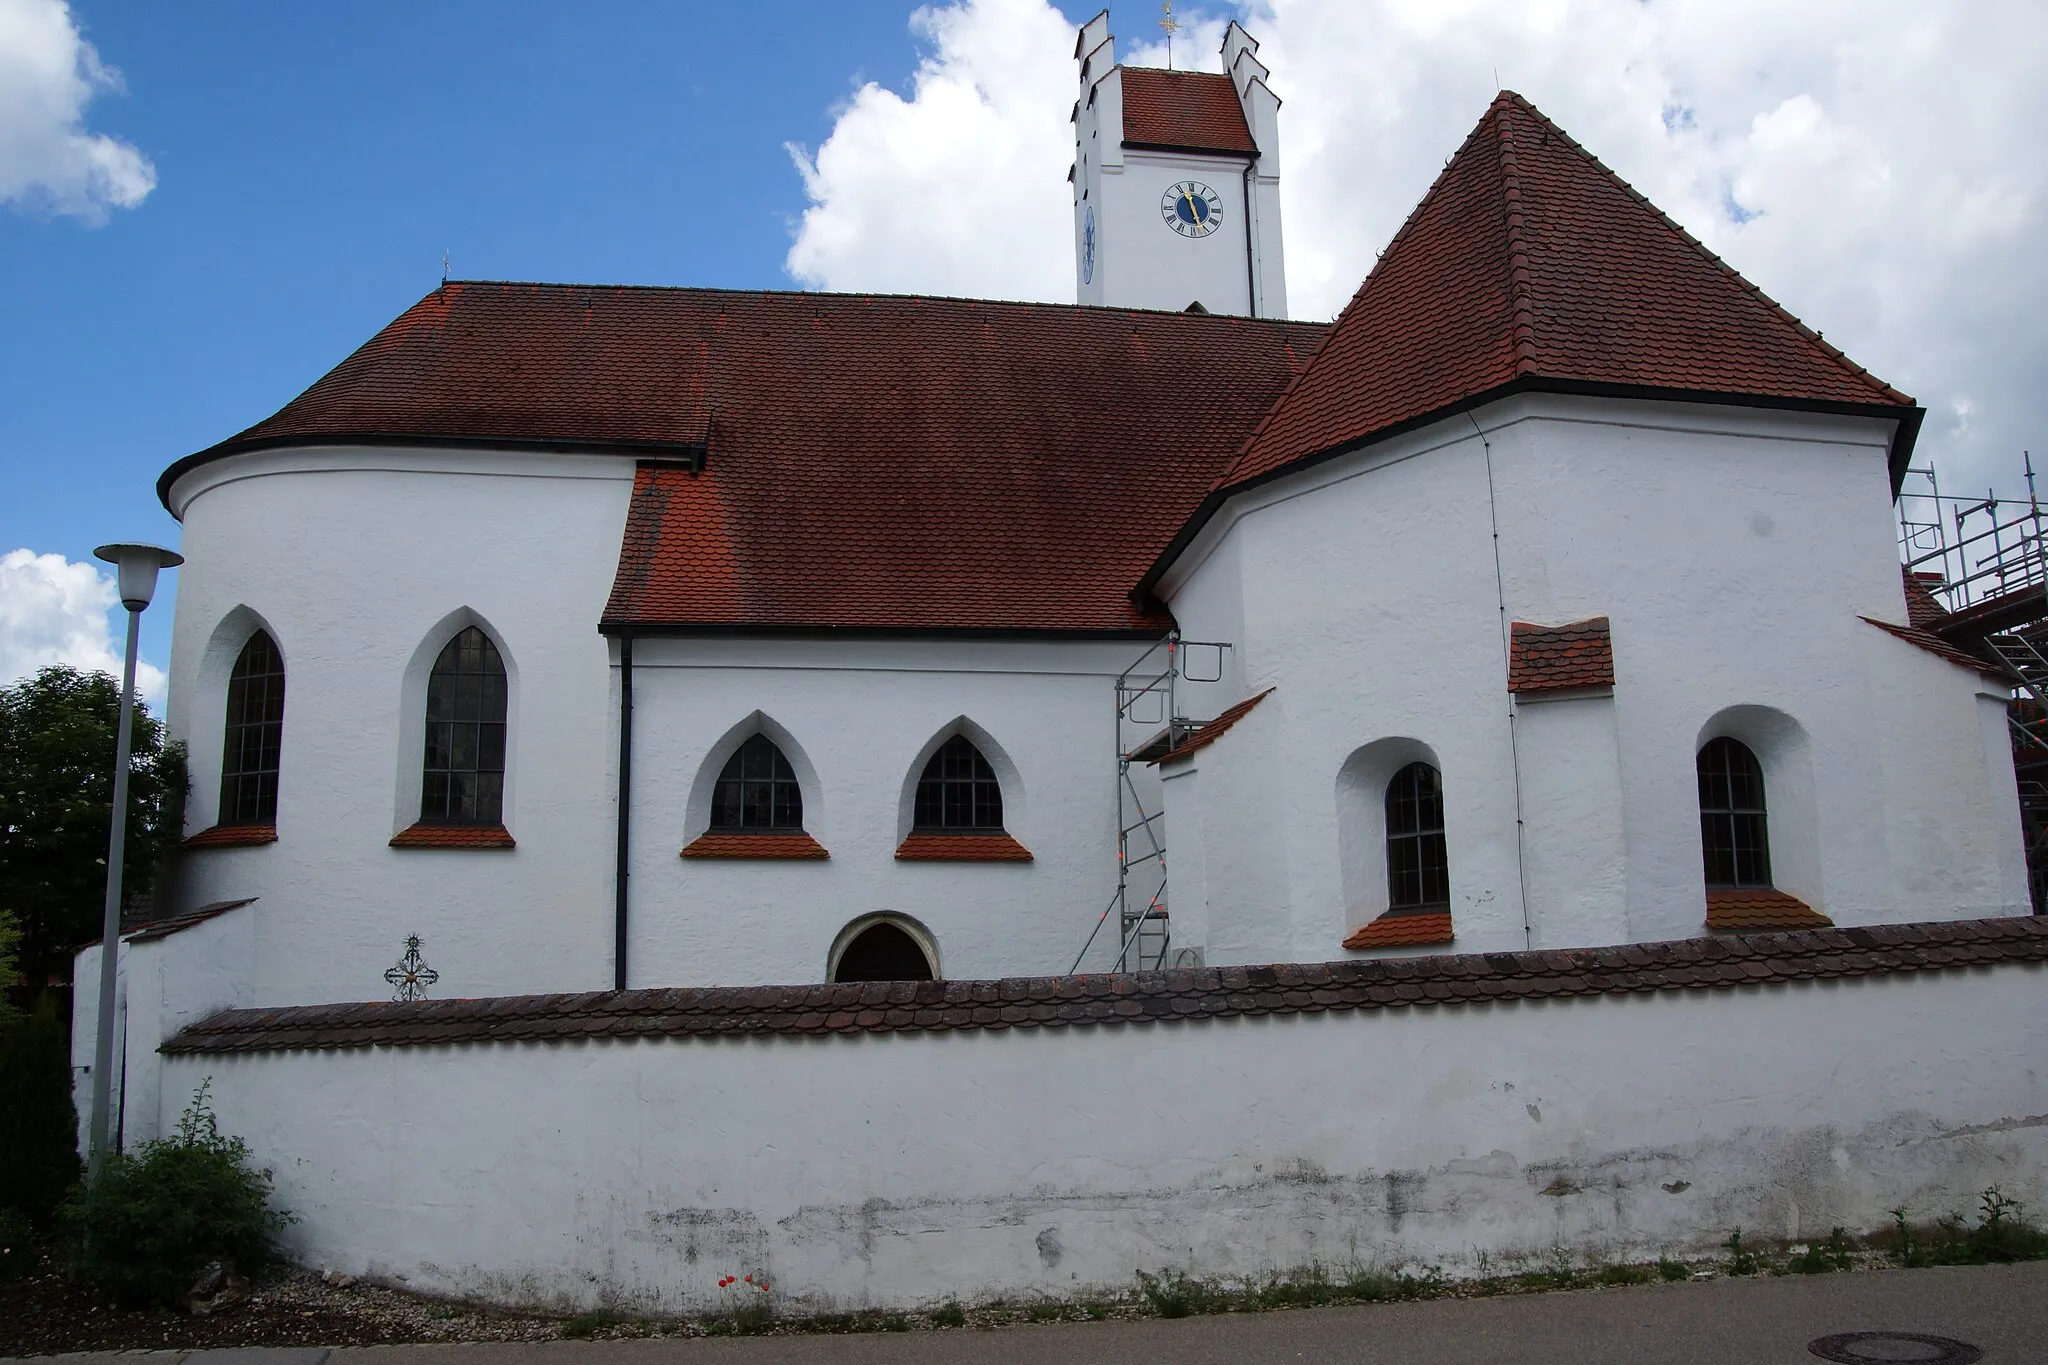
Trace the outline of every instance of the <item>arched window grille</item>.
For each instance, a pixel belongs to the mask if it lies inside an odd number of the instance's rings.
[[[766,735],[756,734],[744,742],[725,764],[714,787],[710,828],[721,831],[790,831],[802,829],[802,797],[795,773],[783,753]]]
[[[971,741],[961,734],[947,740],[930,759],[919,780],[916,792],[913,825],[917,832],[999,832],[1004,828],[1001,787],[990,764]]]
[[[1438,771],[1428,763],[1414,762],[1396,772],[1386,791],[1386,840],[1390,911],[1445,909],[1450,905],[1441,780]]]
[[[270,636],[260,629],[247,641],[234,664],[228,684],[218,825],[275,824],[280,763],[285,677],[281,656]]]
[[[507,676],[497,647],[482,630],[471,626],[458,633],[440,652],[428,680],[421,824],[501,825],[506,746]]]
[[[1697,765],[1700,814],[1706,886],[1720,888],[1750,888],[1771,886],[1764,782],[1760,764],[1749,748],[1730,737],[1714,738],[1698,752]]]

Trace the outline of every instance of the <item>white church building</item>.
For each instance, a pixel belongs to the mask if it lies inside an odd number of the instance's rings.
[[[163,1132],[199,1079],[278,1177],[304,1258],[440,1292],[508,1301],[702,1308],[719,1273],[760,1270],[800,1303],[908,1303],[933,1293],[1083,1293],[1147,1264],[1221,1273],[1368,1248],[1456,1259],[1459,1247],[1718,1240],[1713,1218],[1811,1230],[1932,1193],[2042,1178],[2038,1137],[1909,1148],[1881,1135],[2048,1110],[2025,1053],[2048,1036],[2006,720],[2011,678],[1926,628],[1940,609],[1900,573],[1893,506],[1924,412],[1753,287],[1514,92],[1495,98],[1334,323],[1288,320],[1280,208],[1280,105],[1252,37],[1232,24],[1218,75],[1120,66],[1105,12],[1080,29],[1073,175],[1077,303],[448,281],[270,418],[168,467],[158,490],[183,527],[168,719],[192,766],[187,838],[155,926],[123,946],[123,1138]],[[365,1117],[425,1085],[452,1107],[371,1138]],[[1687,1059],[1683,1078],[1618,1068],[1617,1036]],[[385,1217],[431,1177],[440,1221]],[[80,992],[81,1085],[95,1024]]]

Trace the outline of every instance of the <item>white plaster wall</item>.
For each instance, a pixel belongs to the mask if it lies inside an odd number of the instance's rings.
[[[814,1039],[471,1046],[168,1059],[165,1104],[210,1076],[223,1130],[244,1136],[298,1219],[287,1237],[305,1263],[491,1301],[655,1312],[716,1307],[720,1275],[765,1275],[781,1308],[800,1311],[1129,1288],[1134,1267],[1237,1276],[1302,1266],[1410,1263],[1471,1270],[1476,1254],[1708,1252],[1733,1229],[1795,1238],[1883,1225],[1898,1204],[1927,1216],[1964,1205],[1987,1184],[2034,1204],[2046,1194],[2048,994],[2040,968],[2020,967],[1518,1005],[1135,1026]]]
[[[632,460],[610,456],[324,447],[260,453],[216,461],[181,478],[171,500],[185,527],[167,714],[172,736],[188,742],[193,780],[187,830],[205,829],[216,817],[227,669],[255,623],[272,631],[288,671],[276,844],[195,852],[184,858],[176,908],[255,895],[251,1004],[388,998],[383,974],[417,933],[445,996],[586,989],[610,985],[614,741],[608,644],[595,630],[612,580],[633,472]],[[503,650],[512,685],[505,823],[519,844],[515,851],[391,850],[386,842],[417,817],[424,668],[457,628],[480,623]]]
[[[1210,932],[1227,937],[1226,913],[1258,918],[1234,960],[1317,959],[1331,955],[1349,922],[1338,856],[1337,771],[1357,747],[1391,736],[1414,738],[1442,755],[1457,944],[1462,950],[1679,937],[1700,932],[1704,912],[1693,755],[1710,728],[1740,721],[1763,762],[1772,801],[1773,870],[1818,908],[1845,924],[2024,912],[2024,878],[2009,760],[1989,738],[1979,677],[1875,630],[1860,615],[1905,621],[1885,470],[1884,422],[1672,404],[1529,397],[1503,403],[1244,494],[1196,539],[1161,587],[1188,636],[1241,626],[1235,660],[1245,693],[1274,685],[1286,732],[1263,754],[1230,735],[1203,759],[1211,785],[1221,771],[1267,764],[1289,815],[1278,839],[1262,827],[1236,847],[1211,841],[1201,854],[1265,867],[1256,884],[1289,888],[1289,905],[1214,902]],[[1502,623],[1506,617],[1548,624],[1608,614],[1617,660],[1611,735],[1593,748],[1532,732],[1522,776],[1529,860],[1518,859]],[[1626,856],[1625,919],[1615,923],[1613,812]],[[1597,819],[1561,819],[1564,805],[1598,813],[1608,764],[1618,766],[1618,796]],[[1531,899],[1527,936],[1520,904],[1525,877]]]
[[[159,1045],[191,1021],[248,1003],[253,976],[253,907],[243,906],[161,939],[122,943],[116,965],[116,1080],[109,1096],[115,1108],[109,1131],[125,1149],[163,1135],[166,1114],[172,1123],[191,1095],[163,1095]],[[101,949],[97,943],[80,950],[75,959],[71,1053],[74,1101],[79,1123],[79,1151],[88,1151],[98,1017],[98,989]]]
[[[644,638],[635,643],[635,732],[629,985],[688,985],[823,981],[832,942],[851,919],[877,913],[906,915],[930,930],[950,978],[1053,974],[1068,971],[1115,884],[1116,740],[1113,680],[1146,646],[1140,642],[834,641]],[[756,712],[801,750],[791,755],[804,786],[804,827],[831,855],[826,861],[682,859],[679,849],[706,831],[708,800],[698,800]],[[1003,782],[1006,830],[1034,854],[1033,862],[897,862],[894,852],[909,829],[908,794],[936,740],[964,718]],[[1099,939],[1089,965],[1107,966],[1115,952]]]

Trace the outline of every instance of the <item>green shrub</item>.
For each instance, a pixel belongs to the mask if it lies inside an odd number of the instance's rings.
[[[27,1013],[0,1027],[0,1208],[16,1209],[38,1227],[50,1227],[54,1214],[79,1177],[77,1119],[71,1092],[71,1077],[64,1033],[52,1000],[46,995]]]
[[[1899,1264],[1910,1267],[1940,1265],[1997,1263],[2048,1258],[2048,1234],[2025,1219],[2023,1205],[2005,1195],[1999,1187],[1992,1186],[1980,1193],[1978,1226],[1968,1229],[1960,1216],[1952,1215],[1939,1219],[1932,1230],[1913,1227],[1903,1207],[1891,1210],[1896,1225],[1891,1237],[1892,1253]]]
[[[1660,1256],[1657,1266],[1660,1277],[1667,1282],[1672,1282],[1688,1279],[1691,1273],[1690,1267],[1686,1262],[1665,1256]]]
[[[1156,1277],[1141,1270],[1136,1273],[1141,1291],[1156,1312],[1163,1318],[1178,1318],[1219,1310],[1228,1298],[1215,1288],[1180,1271],[1166,1270]]]
[[[221,1135],[207,1101],[208,1083],[201,1084],[173,1137],[145,1143],[135,1155],[111,1154],[100,1175],[67,1206],[68,1220],[78,1242],[74,1273],[128,1303],[175,1304],[211,1260],[224,1259],[244,1274],[259,1268],[276,1257],[275,1235],[293,1219],[270,1205],[270,1174],[250,1168],[245,1142]]]
[[[956,1328],[965,1326],[966,1316],[964,1308],[956,1301],[949,1300],[928,1314],[934,1324],[939,1326]]]

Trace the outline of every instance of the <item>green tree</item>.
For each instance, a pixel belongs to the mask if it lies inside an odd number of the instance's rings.
[[[53,976],[68,976],[73,950],[100,935],[120,695],[118,679],[57,664],[0,691],[0,909],[10,913],[20,929],[19,970],[25,984],[36,988]],[[161,723],[138,701],[133,729],[124,889],[129,896],[148,892],[158,863],[179,838],[186,781],[182,748],[165,742]]]

